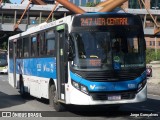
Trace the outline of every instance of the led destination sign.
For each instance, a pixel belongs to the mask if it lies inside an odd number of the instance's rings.
[[[123,17],[119,18],[114,18],[116,17],[110,18],[105,18],[101,17],[93,18],[85,17],[87,18],[80,18],[80,26],[105,26],[109,25],[107,26],[120,25],[128,25],[128,18]]]

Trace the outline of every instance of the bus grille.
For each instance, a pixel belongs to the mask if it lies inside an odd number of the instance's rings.
[[[105,80],[110,81],[125,80],[132,80],[136,78],[137,76],[138,78],[138,74],[134,73],[128,73],[130,72],[126,73],[118,72],[120,73],[109,72],[111,73],[94,73],[96,74],[92,73],[87,74],[87,76],[85,77],[87,80],[96,81],[107,81]]]
[[[90,93],[91,96],[93,100],[108,100],[108,96],[113,95],[111,96],[116,95],[120,95],[121,96],[121,100],[125,100],[126,99],[127,100],[136,98],[135,97],[135,92],[123,92],[118,94],[116,93],[112,93],[114,94],[108,93]]]
[[[81,76],[81,77],[91,81],[99,82],[102,81],[100,82],[106,81],[110,82],[115,81],[122,81],[129,80],[133,80],[140,76],[144,71],[144,69],[137,69],[135,70],[128,70],[112,71],[114,70],[110,71],[112,70],[108,71],[91,71],[93,72],[89,71],[73,71],[76,73]]]

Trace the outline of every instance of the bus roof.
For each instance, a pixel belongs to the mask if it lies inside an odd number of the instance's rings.
[[[65,23],[69,23],[71,20],[71,16],[67,16],[65,17],[52,22],[48,23],[45,22],[36,26],[34,26],[30,28],[29,28],[25,31],[23,32],[10,37],[9,36],[9,41],[12,40],[17,39],[17,38],[25,36],[29,34],[33,34],[41,30],[45,30],[45,29],[53,27],[57,25],[60,25]]]
[[[52,22],[48,23],[45,22],[36,26],[32,27],[28,29],[24,32],[17,34],[13,36],[9,37],[9,41],[12,40],[19,39],[17,38],[25,36],[29,34],[33,34],[41,30],[46,30],[44,29],[50,28],[55,26],[60,25],[64,23],[70,24],[71,20],[72,22],[72,17],[73,17],[84,15],[84,16],[87,15],[92,15],[90,16],[95,15],[106,15],[104,14],[111,15],[123,15],[130,16],[134,16],[134,15],[127,13],[121,12],[123,13],[113,12],[103,12],[105,13],[97,12],[91,12],[87,13],[81,14],[76,14],[72,16],[70,15],[65,17]]]

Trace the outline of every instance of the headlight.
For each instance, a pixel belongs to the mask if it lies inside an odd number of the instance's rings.
[[[85,86],[81,85],[81,89],[80,90],[85,93],[88,94],[89,94],[87,88]]]
[[[77,89],[79,90],[80,88],[79,84],[77,82],[73,81],[72,80],[72,85]]]
[[[138,90],[142,88],[142,84],[141,82],[138,86]]]
[[[138,93],[141,89],[142,90],[146,83],[146,80],[143,80],[142,82],[138,84]]]
[[[87,87],[83,85],[72,80],[72,83],[73,87],[74,87],[84,93],[88,95],[89,93]]]

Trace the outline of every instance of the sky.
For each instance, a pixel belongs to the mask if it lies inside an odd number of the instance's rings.
[[[21,2],[21,0],[9,0],[13,3],[15,3],[20,4]]]

